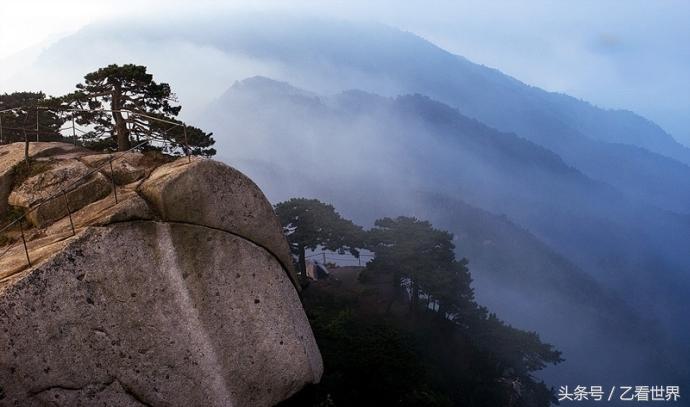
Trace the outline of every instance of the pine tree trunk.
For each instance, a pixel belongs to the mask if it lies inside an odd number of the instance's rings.
[[[413,279],[412,281],[412,287],[410,297],[410,311],[412,312],[416,311],[417,305],[418,305],[419,295],[419,288],[417,284]]]
[[[123,116],[120,111],[122,108],[121,91],[118,85],[112,93],[112,103],[113,117],[115,121],[115,132],[118,149],[118,151],[126,151],[130,149],[129,133]]]
[[[439,300],[438,305],[438,309],[437,311],[438,315],[441,319],[445,319],[446,317],[446,311],[445,302]]]
[[[305,250],[304,246],[300,245],[299,248],[299,266],[301,275],[306,276],[306,257]]]
[[[23,131],[24,135],[25,143],[24,151],[25,163],[27,170],[30,166],[29,151],[29,141],[25,128]]]
[[[130,143],[128,131],[126,127],[125,123],[123,119],[121,119],[119,124],[116,129],[117,133],[117,137],[118,151],[126,151],[130,149]]]

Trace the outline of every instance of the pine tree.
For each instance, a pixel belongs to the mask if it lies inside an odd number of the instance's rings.
[[[475,295],[470,285],[471,279],[466,260],[456,260],[454,252],[453,234],[433,228],[429,222],[410,217],[382,218],[375,222],[375,227],[368,232],[368,248],[375,253],[375,258],[367,266],[367,272],[388,273],[397,295],[404,290],[409,298],[410,311],[419,310],[423,298],[425,307],[435,309],[442,318],[450,317],[472,306]],[[391,302],[398,298],[391,298]]]
[[[216,151],[211,147],[214,143],[212,135],[192,126],[187,126],[176,118],[182,107],[176,104],[177,99],[169,84],[155,82],[145,66],[128,64],[122,66],[113,64],[85,75],[84,82],[76,85],[76,91],[62,98],[63,106],[86,110],[73,113],[79,124],[90,126],[91,130],[89,135],[92,139],[108,141],[120,151],[125,151],[130,148],[133,136],[137,142],[143,139],[154,141],[166,142],[166,147],[158,147],[164,150],[171,151],[186,149],[188,142],[191,154],[204,155],[214,155]]]
[[[15,92],[10,94],[0,94],[0,110],[16,109],[1,114],[0,119],[2,127],[2,138],[0,142],[7,143],[29,140],[30,141],[58,141],[63,139],[59,131],[66,119],[54,111],[43,109],[52,106],[53,101],[42,92]],[[36,128],[38,120],[38,135]]]
[[[293,254],[298,256],[300,271],[304,273],[306,266],[305,249],[314,250],[321,246],[323,249],[337,251],[343,254],[346,250],[355,256],[359,255],[358,248],[363,247],[363,229],[359,226],[355,225],[352,221],[342,218],[332,205],[326,204],[316,199],[294,198],[275,205],[276,213],[282,224]]]

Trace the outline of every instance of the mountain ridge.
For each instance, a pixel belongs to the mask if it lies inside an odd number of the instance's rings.
[[[677,344],[690,339],[684,314],[683,290],[690,286],[686,241],[690,241],[690,150],[676,142],[666,131],[640,116],[620,110],[606,110],[563,94],[548,92],[444,50],[415,35],[379,25],[296,18],[218,16],[211,18],[186,17],[141,27],[130,23],[131,30],[122,30],[119,23],[91,27],[47,50],[39,63],[53,70],[82,73],[112,59],[145,63],[166,79],[182,78],[182,96],[206,90],[214,98],[236,80],[257,74],[283,81],[283,95],[265,81],[263,91],[249,89],[216,99],[196,123],[223,136],[218,138],[220,156],[245,170],[265,186],[273,201],[296,196],[313,196],[327,200],[365,225],[380,215],[423,213],[421,191],[441,192],[491,214],[505,214],[512,223],[521,227],[639,311],[650,309]],[[206,58],[214,64],[170,67],[170,61],[181,56],[196,60]],[[75,51],[86,58],[74,62]],[[641,337],[649,333],[630,331]]]
[[[495,68],[475,63],[460,55],[454,54],[413,33],[381,24],[352,22],[344,20],[276,15],[268,13],[240,13],[226,15],[171,18],[161,21],[143,23],[135,18],[105,21],[84,27],[74,35],[64,38],[44,52],[43,61],[59,59],[60,50],[74,49],[80,39],[101,40],[106,39],[128,42],[135,38],[139,41],[168,42],[187,42],[204,46],[212,46],[227,53],[239,52],[259,59],[284,61],[288,64],[301,63],[306,66],[318,60],[346,66],[361,66],[362,70],[380,70],[393,67],[400,73],[390,72],[380,78],[417,76],[435,87],[412,89],[413,81],[398,87],[396,93],[423,93],[460,108],[464,112],[490,125],[492,121],[474,114],[461,103],[452,103],[452,92],[447,92],[450,99],[434,91],[447,91],[449,82],[457,92],[459,83],[473,82],[453,75],[443,77],[455,79],[444,83],[433,69],[442,69],[444,64],[459,64],[462,68],[455,71],[471,74],[484,83],[494,81],[499,86],[527,91],[525,100],[537,99],[542,103],[544,98],[555,101],[554,108],[565,105],[578,106],[578,110],[595,114],[613,113],[617,116],[632,116],[645,130],[638,142],[646,138],[663,139],[664,145],[659,152],[688,163],[690,159],[690,149],[681,145],[655,123],[627,109],[605,109],[561,92],[550,92],[528,84]],[[117,29],[124,21],[136,29],[125,32]],[[366,58],[376,54],[365,51],[374,48],[381,50],[380,55],[373,60]],[[597,129],[595,138],[606,140],[605,133]],[[592,126],[590,122],[583,134],[591,136]],[[652,144],[642,146],[653,151],[659,147]],[[352,38],[366,38],[365,42],[353,43]],[[169,32],[172,25],[178,29],[171,35],[162,35]],[[284,78],[300,79],[300,75],[284,75]],[[611,122],[622,126],[619,118]],[[280,47],[273,41],[280,37]],[[354,86],[339,86],[343,90]],[[683,151],[676,155],[673,150]],[[398,63],[397,67],[389,62]]]
[[[465,115],[456,108],[423,95],[382,96],[359,90],[327,95],[311,96],[304,101],[292,96],[301,93],[280,83],[272,94],[266,93],[267,78],[262,78],[261,92],[251,93],[251,80],[240,86],[231,86],[202,119],[202,124],[218,133],[233,134],[252,143],[240,143],[227,138],[219,138],[220,151],[233,152],[223,158],[235,163],[269,189],[278,192],[271,199],[282,200],[294,196],[314,196],[328,201],[359,223],[368,224],[376,217],[406,214],[432,220],[434,224],[463,237],[469,229],[478,240],[483,234],[469,224],[473,218],[484,218],[487,231],[504,229],[502,243],[492,257],[503,259],[492,263],[480,241],[465,238],[458,247],[475,247],[468,255],[472,269],[473,255],[483,276],[479,298],[514,321],[521,321],[550,336],[546,338],[559,345],[575,339],[590,343],[582,348],[591,349],[608,328],[609,336],[646,327],[647,332],[613,342],[631,341],[630,350],[648,348],[650,332],[664,332],[681,311],[673,304],[681,287],[689,283],[679,281],[683,263],[665,265],[662,275],[644,267],[660,255],[655,247],[657,234],[669,233],[668,223],[685,215],[674,215],[637,200],[630,201],[624,193],[569,166],[559,155],[514,133],[501,132]],[[567,327],[533,306],[540,301],[547,308],[572,314],[595,304],[598,313],[611,313],[606,326],[574,337],[558,337]],[[544,273],[554,266],[560,271],[537,284],[535,275],[510,263],[520,261],[519,253],[532,253],[524,261]],[[650,323],[642,311],[653,304],[673,312],[657,325]],[[499,299],[481,296],[493,292],[511,293],[512,306],[503,309]],[[650,355],[643,357],[650,363],[645,368],[630,366],[628,372],[662,371]],[[528,295],[537,287],[561,295],[561,299]],[[668,252],[667,261],[683,261],[682,248],[677,246]],[[581,359],[575,343],[565,347],[566,353],[575,351],[575,359]],[[689,228],[680,228],[678,242],[684,242]],[[651,293],[666,292],[664,305]],[[517,250],[508,242],[520,240],[524,250]],[[509,274],[510,270],[524,270],[517,279]],[[519,309],[530,315],[531,322],[515,312]],[[507,214],[505,223],[490,214]],[[581,324],[595,324],[581,315]],[[553,377],[566,378],[568,374],[553,373]],[[485,273],[500,269],[494,278]],[[260,174],[271,167],[270,176]],[[589,368],[576,363],[576,370]],[[441,205],[442,201],[463,203]],[[553,326],[542,325],[548,320]],[[610,349],[611,354],[622,351]]]

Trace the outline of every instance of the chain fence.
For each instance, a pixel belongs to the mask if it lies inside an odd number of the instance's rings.
[[[181,148],[187,156],[190,150],[188,139],[186,123],[164,119],[147,114],[126,109],[90,109],[60,108],[35,106],[33,107],[17,107],[0,110],[0,144],[8,144],[14,142],[64,141],[87,147],[103,138],[94,133],[93,126],[85,125],[79,125],[75,116],[79,113],[94,114],[106,113],[127,115],[123,118],[128,135],[133,135],[139,144],[141,137],[148,139],[151,145],[162,144]],[[153,137],[149,121],[170,125],[162,131],[162,137]],[[176,128],[182,128],[182,140],[172,142],[172,137],[167,136]],[[55,123],[46,123],[45,120],[53,119],[50,114],[56,115],[60,119]],[[35,115],[35,125],[29,126],[28,119],[34,120],[31,114]],[[67,126],[56,128],[57,123],[69,123]],[[145,123],[149,123],[149,132],[143,128]],[[21,123],[16,123],[21,116],[25,120]]]
[[[0,229],[0,236],[4,235],[13,228],[18,228],[25,254],[28,267],[33,266],[27,242],[25,224],[30,226],[27,217],[42,206],[59,199],[63,202],[65,212],[69,218],[72,235],[76,234],[72,211],[70,205],[68,194],[78,188],[91,178],[97,172],[106,173],[112,184],[115,206],[119,203],[113,167],[113,162],[118,160],[132,152],[140,150],[147,145],[153,144],[153,147],[160,147],[160,144],[167,145],[173,150],[179,144],[168,140],[150,139],[147,134],[139,134],[144,140],[127,150],[111,154],[109,159],[63,187],[57,192],[43,199],[38,203],[30,207],[6,225]],[[7,136],[7,130],[21,131],[27,146],[25,150],[26,165],[29,165],[28,146],[32,141],[28,137],[28,133],[36,134],[36,142],[40,142],[41,130],[40,126],[39,113],[46,110],[77,112],[93,112],[92,110],[78,109],[67,109],[35,108],[37,119],[35,128],[31,133],[30,129],[24,128],[3,127],[2,118],[5,115],[27,110],[24,106],[0,111],[0,144],[6,144],[12,142]],[[184,140],[182,147],[184,153],[191,163],[191,151],[187,142],[187,132],[185,124],[157,118],[152,116],[127,110],[99,110],[98,112],[118,112],[172,125],[167,131],[178,126],[183,128]],[[87,131],[78,128],[75,123],[74,116],[72,116],[72,126],[60,128],[57,132],[71,131],[74,145],[78,145],[77,136],[78,131],[85,135]],[[0,255],[1,260],[18,242],[10,242],[7,247]],[[43,132],[55,136],[56,132]],[[134,133],[133,127],[129,133]],[[82,145],[86,144],[82,138]]]

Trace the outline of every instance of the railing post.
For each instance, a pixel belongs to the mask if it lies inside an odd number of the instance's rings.
[[[36,141],[39,142],[39,109],[37,105],[36,110]]]
[[[69,201],[66,194],[65,190],[62,190],[63,196],[65,200],[66,207],[69,218],[73,236],[76,234],[71,212],[69,204]]]
[[[23,126],[22,130],[24,135],[25,143],[25,149],[24,153],[25,157],[25,163],[28,169],[30,167],[29,152],[29,141],[28,136],[26,132],[26,130]]]
[[[22,219],[20,217],[19,222],[19,224],[21,232],[21,236],[22,238],[23,244],[25,251],[26,257],[29,267],[31,267],[32,266],[29,255],[28,250],[28,249],[25,238],[24,231],[22,223]]]
[[[75,147],[77,144],[76,130],[75,123],[75,118],[73,114],[72,117],[72,126],[73,140]]]
[[[191,163],[191,155],[189,147],[188,139],[187,134],[186,125],[183,125],[183,130],[185,142],[185,151],[187,155],[188,159],[188,162]]]
[[[4,140],[3,139],[2,120],[2,114],[0,114],[0,144],[3,144]]]
[[[112,162],[112,156],[111,154],[109,164],[110,162],[111,179],[114,193],[115,201],[116,205],[118,202],[117,191],[116,184],[114,178],[114,174]]]

